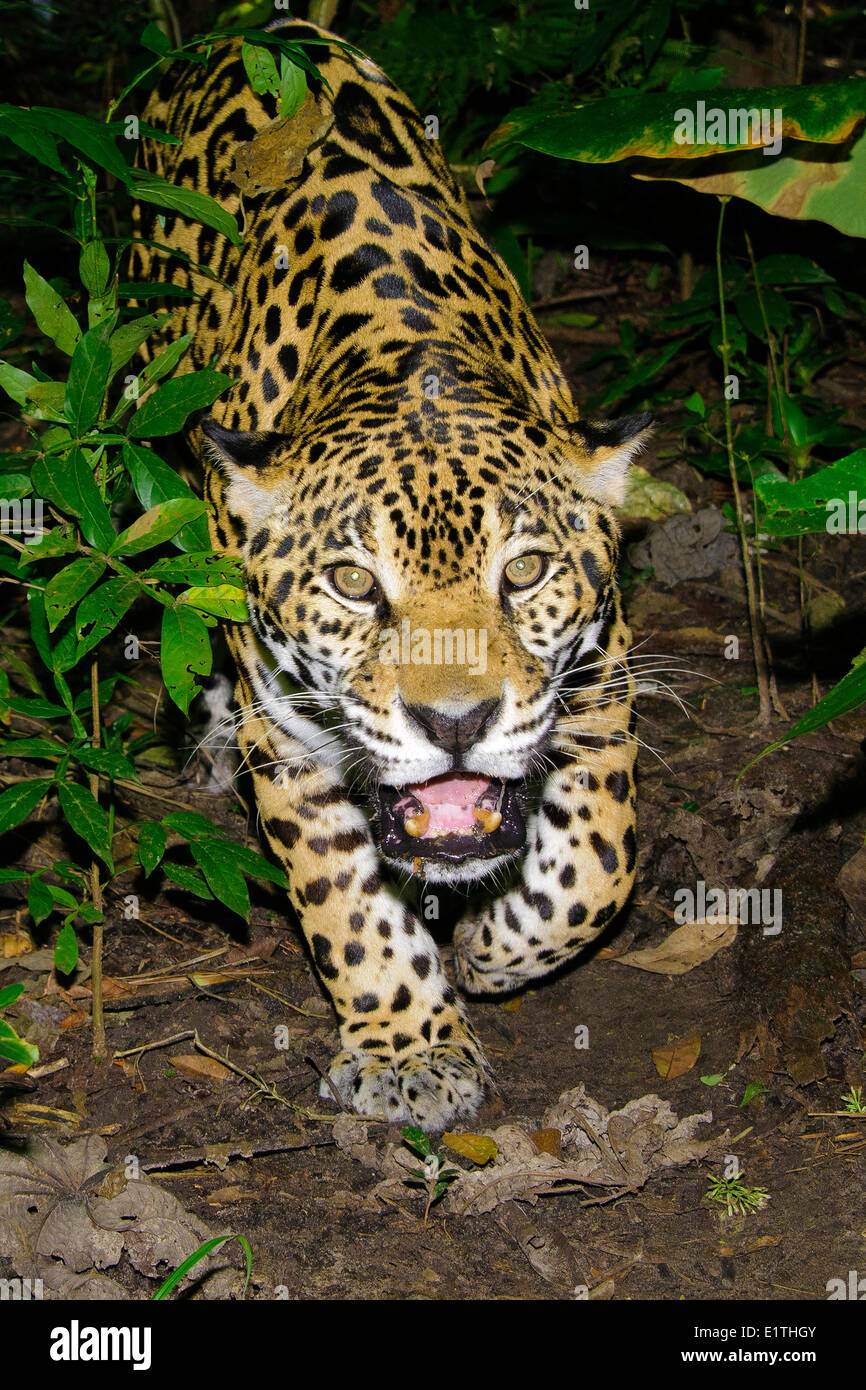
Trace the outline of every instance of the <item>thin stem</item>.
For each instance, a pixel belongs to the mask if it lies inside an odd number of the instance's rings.
[[[103,1005],[103,977],[102,970],[104,926],[101,916],[103,908],[103,899],[98,858],[93,854],[90,872],[91,894],[95,911],[100,914],[100,919],[94,922],[91,966],[92,1000],[93,1053],[97,1058],[105,1054],[105,1027]],[[91,669],[92,747],[99,748],[101,737],[98,658],[93,658]],[[99,796],[99,775],[93,771],[90,776],[90,791],[96,801]]]
[[[770,701],[768,672],[755,591],[755,586],[734,452],[731,407],[727,389],[730,372],[730,346],[727,339],[727,323],[721,250],[725,209],[729,198],[721,196],[715,255],[721,326],[721,339],[720,346],[725,384],[723,403],[725,426],[725,442],[734,499],[737,531],[739,536],[746,588],[754,660],[759,693],[759,724],[770,723]]]

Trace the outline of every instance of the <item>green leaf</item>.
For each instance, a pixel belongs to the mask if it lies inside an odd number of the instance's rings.
[[[204,369],[194,373],[185,374],[168,380],[151,396],[144,400],[130,422],[127,433],[137,438],[161,437],[177,433],[183,427],[189,415],[210,405],[234,383],[231,377],[211,369]]]
[[[139,41],[143,47],[150,49],[154,53],[164,56],[172,50],[172,42],[155,21],[150,21],[141,35]]]
[[[279,85],[280,107],[280,118],[290,118],[295,116],[304,104],[307,96],[307,80],[304,70],[297,64],[288,59],[285,53],[282,52]]]
[[[169,695],[184,714],[188,714],[190,704],[198,689],[194,676],[210,674],[212,655],[207,627],[197,613],[187,608],[166,608],[163,614],[161,645],[161,663],[163,676]]]
[[[96,583],[106,568],[104,561],[91,557],[80,557],[52,576],[44,590],[45,610],[49,628],[53,631],[62,619]]]
[[[127,441],[122,450],[124,463],[130,475],[136,494],[144,507],[149,509],[170,498],[194,498],[195,494],[173,469],[146,446]],[[210,537],[206,519],[202,516],[186,526],[178,534],[174,542],[190,552],[210,551]]]
[[[24,278],[26,289],[26,301],[40,330],[66,355],[71,355],[82,336],[82,331],[71,311],[57,291],[25,260],[24,265]]]
[[[14,1065],[29,1066],[39,1060],[39,1050],[35,1045],[25,1042],[7,1025],[0,1019],[0,1056]]]
[[[194,333],[187,333],[174,340],[153,357],[149,363],[145,365],[140,374],[140,381],[144,384],[151,384],[172,372],[186,352],[194,337]]]
[[[162,867],[164,872],[169,879],[180,887],[206,900],[212,900],[213,896],[205,880],[198,871],[189,867],[168,862],[164,862]]]
[[[162,826],[157,822],[146,822],[140,827],[138,839],[138,857],[146,875],[150,875],[162,860],[166,847],[166,835]]]
[[[66,921],[60,931],[55,944],[54,955],[54,963],[56,971],[60,974],[69,974],[76,968],[79,958],[78,942],[71,921]]]
[[[5,757],[34,758],[46,758],[57,759],[65,753],[66,749],[65,744],[54,742],[47,738],[33,737],[25,737],[7,740],[3,740],[0,744],[0,754]]]
[[[757,522],[760,531],[778,536],[789,536],[811,533],[848,534],[866,534],[866,509],[861,509],[860,502],[866,495],[866,449],[860,449],[798,481],[788,481],[768,474],[755,480],[755,493],[758,504]]]
[[[116,555],[135,555],[162,544],[173,537],[188,523],[207,512],[207,503],[191,497],[187,498],[175,498],[159,503],[147,511],[119,536],[112,547],[111,554]]]
[[[64,414],[77,434],[83,434],[95,424],[99,415],[105,391],[111,376],[111,351],[107,341],[116,316],[112,315],[87,331],[80,340],[72,355],[67,383]]]
[[[151,314],[144,314],[121,325],[112,333],[109,343],[111,354],[110,376],[113,377],[120,368],[128,362],[146,339],[162,327],[171,318],[171,314],[166,312]]]
[[[65,817],[70,826],[93,850],[106,865],[110,872],[114,871],[111,850],[111,836],[108,816],[88,788],[69,782],[61,782],[58,789],[60,803]]]
[[[764,757],[776,751],[801,735],[813,732],[829,723],[858,708],[866,702],[866,647],[854,661],[851,670],[821,700],[790,728],[785,736],[764,748],[760,754],[749,762],[739,775],[740,776]]]
[[[7,832],[28,819],[53,783],[51,779],[43,778],[20,783],[10,787],[0,794],[0,834]]]
[[[72,749],[72,754],[79,763],[89,770],[112,779],[122,778],[140,782],[140,778],[133,763],[121,753],[100,748],[85,746]]]
[[[233,859],[244,873],[267,881],[284,888],[288,888],[288,881],[284,872],[257,852],[233,841],[221,840],[220,843],[226,855]]]
[[[222,1236],[212,1238],[206,1241],[188,1256],[164,1281],[152,1297],[152,1301],[164,1300],[171,1291],[194,1266],[227,1240],[236,1239],[245,1252],[246,1272],[244,1287],[244,1295],[249,1284],[252,1267],[252,1252],[249,1243],[244,1236],[229,1233]]]
[[[432,1154],[432,1147],[429,1138],[418,1126],[407,1126],[402,1129],[402,1136],[405,1142],[414,1150],[426,1158]]]
[[[164,583],[184,583],[197,586],[212,585],[218,586],[228,583],[239,588],[243,575],[242,563],[238,557],[204,552],[163,558],[155,562],[144,574],[143,578],[156,579]]]
[[[177,812],[170,814],[163,818],[162,825],[188,839],[199,837],[221,837],[220,828],[210,819],[194,812]]]
[[[190,840],[190,851],[203,873],[208,885],[215,897],[246,920],[249,914],[250,904],[248,891],[242,872],[227,856],[221,845],[213,840],[203,838]]]
[[[0,362],[0,386],[18,405],[27,406],[29,393],[38,383],[37,379],[30,374],[5,362]]]
[[[108,127],[102,121],[65,109],[38,107],[31,107],[31,114],[37,117],[45,129],[69,142],[89,162],[105,169],[126,184],[130,183],[133,172],[121,154]]]
[[[777,253],[761,259],[757,264],[757,279],[761,285],[782,286],[834,283],[833,277],[820,267],[815,261],[800,255],[789,253]]]
[[[19,982],[0,989],[0,1008],[4,1008],[18,999],[24,991],[24,984]],[[27,877],[22,874],[21,877]]]
[[[192,189],[171,184],[159,176],[140,169],[129,170],[132,176],[133,192],[137,199],[170,209],[192,220],[213,228],[226,237],[236,246],[241,246],[242,240],[235,217],[209,196]]]
[[[36,460],[32,472],[34,486],[40,495],[48,498],[62,511],[80,519],[82,532],[89,544],[101,549],[109,548],[116,536],[111,519],[83,450],[75,445],[63,456]]]
[[[117,626],[140,592],[140,585],[133,579],[118,578],[109,580],[86,597],[78,607],[75,617],[75,630],[78,641],[70,666],[76,664],[84,654],[94,647]],[[62,669],[70,669],[65,664]]]
[[[111,270],[110,261],[104,244],[99,238],[84,243],[79,262],[79,275],[84,286],[91,298],[100,298],[107,290]]]
[[[237,622],[249,622],[249,616],[244,589],[233,585],[219,585],[191,588],[177,598],[177,603],[187,605],[198,610]]]
[[[0,108],[0,135],[6,136],[21,149],[58,173],[65,173],[59,157],[55,141],[40,119],[34,116],[29,110],[4,104]]]
[[[29,699],[21,697],[13,697],[9,702],[10,709],[18,713],[24,714],[31,718],[42,719],[63,718],[67,717],[68,712],[63,706],[44,699]]]
[[[552,112],[526,107],[513,112],[486,142],[485,151],[517,143],[546,154],[583,162],[607,162],[637,156],[676,161],[679,165],[726,151],[759,148],[764,136],[749,123],[730,118],[729,113],[768,110],[781,112],[779,135],[801,141],[841,143],[848,139],[866,112],[866,81],[857,79],[793,87],[727,89],[712,96],[701,90],[609,96],[583,103],[568,111]],[[715,130],[711,112],[717,108],[725,114],[724,129]],[[782,158],[766,158],[766,166],[778,165]]]
[[[78,538],[73,532],[74,528],[62,524],[45,533],[40,541],[27,547],[26,551],[19,556],[19,564],[29,564],[49,558],[55,558],[78,550],[79,546]]]
[[[34,876],[31,880],[28,892],[28,906],[32,919],[37,926],[54,912],[54,900],[48,888],[39,878]]]
[[[251,88],[259,95],[270,94],[276,97],[280,90],[280,80],[275,60],[268,48],[256,46],[244,41],[241,48],[241,56]]]

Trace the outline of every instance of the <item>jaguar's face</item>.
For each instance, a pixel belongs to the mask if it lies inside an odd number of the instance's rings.
[[[608,509],[581,489],[576,467],[530,452],[519,475],[492,479],[471,460],[444,460],[425,447],[400,466],[351,467],[277,466],[278,483],[260,503],[244,554],[251,621],[262,651],[257,694],[273,720],[373,798],[373,827],[385,857],[434,881],[467,881],[483,877],[523,850],[526,780],[544,771],[551,732],[564,710],[558,688],[580,663],[590,664],[612,606],[617,550],[615,525]]]

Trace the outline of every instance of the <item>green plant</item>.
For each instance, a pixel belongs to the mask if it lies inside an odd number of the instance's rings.
[[[431,1208],[447,1191],[451,1183],[459,1177],[459,1170],[447,1167],[444,1159],[434,1152],[428,1136],[419,1128],[412,1126],[403,1127],[402,1134],[405,1144],[425,1162],[423,1168],[410,1169],[405,1181],[406,1185],[425,1189],[427,1194],[424,1221],[426,1226]]]
[[[152,1301],[164,1301],[173,1289],[188,1272],[198,1263],[229,1240],[236,1239],[244,1250],[246,1266],[244,1285],[245,1294],[251,1277],[252,1263],[252,1252],[249,1243],[245,1237],[234,1233],[230,1233],[207,1240],[192,1253],[164,1280],[159,1288],[152,1296]]]
[[[851,1085],[847,1093],[841,1097],[843,1107],[848,1113],[861,1115],[866,1113],[866,1105],[863,1100],[863,1087]]]
[[[0,834],[16,831],[52,799],[84,855],[31,871],[3,870],[3,881],[26,881],[30,913],[36,926],[59,914],[54,963],[64,973],[77,964],[76,923],[92,928],[94,1048],[104,1050],[101,959],[108,894],[118,897],[118,837],[130,830],[137,839],[137,860],[148,876],[161,864],[173,883],[205,899],[217,898],[243,917],[250,911],[245,874],[285,886],[285,876],[255,852],[225,837],[208,818],[183,812],[130,824],[123,800],[128,789],[145,790],[136,763],[153,739],[130,732],[131,714],[118,710],[118,694],[132,682],[129,663],[140,657],[142,627],[160,613],[159,659],[166,692],[184,716],[211,667],[210,631],[220,618],[241,621],[247,616],[240,564],[211,551],[205,505],[152,445],[182,431],[192,414],[214,404],[232,380],[212,367],[189,370],[189,334],[162,346],[158,337],[171,313],[130,307],[172,287],[124,284],[120,275],[131,235],[107,240],[102,229],[126,197],[153,202],[241,241],[235,219],[209,197],[166,182],[128,164],[116,141],[120,133],[170,139],[135,117],[113,120],[123,100],[168,57],[204,64],[213,34],[174,47],[158,26],[149,24],[141,40],[152,56],[109,106],[105,121],[55,108],[0,106],[0,137],[39,165],[68,210],[64,239],[76,245],[77,284],[48,278],[24,260],[24,296],[37,336],[22,342],[23,320],[5,304],[0,323],[6,338],[6,360],[0,362],[0,387],[18,408],[29,443],[18,452],[0,454],[0,576],[19,595],[19,605],[7,617],[6,667],[0,674],[0,717],[10,730],[0,744],[0,756],[27,764],[25,775],[5,768],[0,796]],[[315,72],[302,47],[259,31],[243,31],[246,66],[256,87],[273,93],[284,116],[296,110],[306,91],[305,72]],[[170,834],[187,843],[196,867],[162,862]],[[129,366],[145,342],[153,344],[148,364],[135,373]],[[29,633],[13,627],[24,598],[29,609]]]
[[[727,1216],[736,1214],[745,1215],[760,1210],[766,1206],[771,1198],[764,1188],[748,1187],[741,1181],[741,1177],[721,1178],[709,1176],[709,1188],[706,1195],[709,1200],[725,1207]]]
[[[39,1050],[35,1045],[25,1042],[9,1022],[0,1017],[0,1058],[13,1065],[32,1066],[39,1058]],[[25,987],[21,982],[0,988],[0,1011],[17,1001]]]

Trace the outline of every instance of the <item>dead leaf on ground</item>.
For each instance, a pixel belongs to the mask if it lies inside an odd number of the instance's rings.
[[[146,1177],[131,1179],[105,1166],[106,1146],[100,1136],[92,1135],[63,1146],[49,1139],[35,1139],[21,1152],[4,1151],[0,1157],[0,1246],[20,1278],[42,1278],[47,1289],[64,1297],[126,1297],[122,1287],[98,1272],[116,1266],[124,1254],[134,1269],[150,1278],[163,1277],[216,1233],[187,1211],[174,1196]],[[226,1298],[236,1279],[231,1251],[218,1253],[195,1267],[179,1287],[195,1283],[205,1298]]]
[[[558,1129],[548,1128],[534,1131],[529,1135],[539,1152],[551,1154],[556,1157],[562,1157],[562,1135]]]
[[[685,974],[715,955],[719,951],[732,944],[736,937],[739,924],[725,917],[718,921],[701,920],[688,923],[674,930],[657,946],[630,951],[617,957],[621,963],[652,972],[673,975]]]
[[[477,1166],[483,1166],[496,1156],[497,1147],[493,1139],[486,1135],[470,1133],[459,1133],[444,1132],[442,1138],[443,1144],[453,1151],[469,1159]]]
[[[612,1113],[586,1095],[584,1086],[565,1092],[543,1117],[541,1131],[558,1131],[562,1137],[562,1157],[539,1150],[530,1132],[517,1124],[502,1124],[489,1135],[496,1145],[496,1155],[486,1167],[461,1172],[435,1210],[447,1215],[481,1215],[515,1199],[534,1205],[540,1195],[581,1191],[586,1185],[633,1191],[639,1189],[655,1172],[700,1160],[729,1141],[726,1133],[714,1139],[696,1139],[696,1128],[713,1120],[710,1111],[679,1120],[669,1104],[656,1095],[645,1096]],[[405,1185],[408,1171],[418,1163],[404,1148],[391,1142],[378,1144],[369,1140],[370,1123],[343,1114],[334,1121],[333,1136],[339,1148],[384,1177],[367,1198],[368,1209],[377,1209],[380,1197],[386,1201],[424,1199]]]
[[[548,1282],[572,1290],[580,1281],[575,1254],[570,1243],[562,1232],[548,1222],[529,1217],[514,1203],[506,1203],[497,1215],[497,1222],[515,1241],[535,1271]]]
[[[694,1034],[684,1039],[678,1039],[653,1050],[653,1061],[657,1071],[663,1080],[673,1080],[691,1070],[700,1055],[701,1041],[699,1034]]]
[[[172,1056],[170,1060],[171,1066],[183,1076],[193,1080],[202,1079],[221,1081],[234,1081],[238,1079],[235,1073],[228,1067],[212,1058],[195,1053]]]

